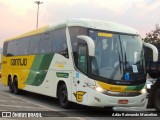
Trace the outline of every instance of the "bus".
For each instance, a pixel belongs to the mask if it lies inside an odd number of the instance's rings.
[[[145,106],[149,109],[151,109],[155,108],[156,110],[156,111],[160,112],[160,57],[158,54],[158,61],[156,62],[152,61],[152,57],[154,53],[149,49],[147,48],[144,50],[146,51],[145,58],[146,66],[146,70],[148,74],[147,79],[147,92],[149,93],[148,95],[148,99],[147,106]],[[154,43],[150,43],[153,45],[158,49],[158,53],[160,53],[160,43],[152,42]]]
[[[69,108],[72,103],[76,103],[88,106],[103,107],[107,107],[122,106],[126,107],[133,106],[144,106],[146,99],[146,76],[143,43],[138,32],[134,29],[117,23],[99,20],[76,18],[71,18],[66,20],[66,22],[52,26],[46,26],[38,29],[4,41],[2,59],[2,84],[9,87],[9,91],[12,93],[19,94],[21,90],[27,91],[53,97],[58,98],[60,105],[64,108]]]

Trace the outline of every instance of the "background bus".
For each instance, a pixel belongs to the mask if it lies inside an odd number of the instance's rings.
[[[150,49],[146,48],[145,51],[146,55],[145,53],[146,69],[148,74],[150,75],[148,75],[147,84],[148,82],[147,92],[149,93],[148,98],[147,108],[155,108],[159,113],[160,111],[160,54],[159,56],[160,48],[160,43],[152,43],[152,45],[153,45],[157,48],[158,52],[158,61],[154,62],[152,59],[152,57],[154,53]]]
[[[68,108],[71,102],[91,106],[105,107],[108,106],[142,106],[145,104],[146,96],[145,86],[146,80],[143,45],[142,41],[137,31],[129,27],[116,23],[98,20],[82,19],[76,18],[78,19],[69,19],[64,23],[53,26],[47,26],[31,32],[6,40],[3,45],[2,66],[2,83],[9,87],[10,92],[18,94],[20,90],[24,90],[58,98],[62,107]]]

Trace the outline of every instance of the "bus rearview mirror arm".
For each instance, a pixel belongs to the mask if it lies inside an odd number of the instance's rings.
[[[153,45],[149,43],[145,43],[144,41],[143,45],[144,43],[144,46],[149,48],[152,49],[153,53],[153,62],[157,62],[158,60],[158,49]]]
[[[94,42],[90,37],[83,35],[79,35],[76,37],[82,40],[86,41],[86,42],[88,46],[89,56],[93,56],[91,57],[95,56],[95,46]]]

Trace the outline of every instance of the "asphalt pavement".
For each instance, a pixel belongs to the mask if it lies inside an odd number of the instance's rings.
[[[1,115],[0,120],[21,119],[47,119],[70,120],[100,120],[107,119],[112,120],[110,119],[118,120],[126,118],[124,119],[135,119],[135,117],[138,119],[150,119],[150,120],[154,118],[154,120],[160,118],[155,116],[158,114],[155,110],[156,109],[146,109],[146,105],[142,107],[114,107],[113,110],[109,109],[99,108],[90,107],[74,104],[73,105],[71,109],[65,109],[61,108],[59,104],[57,99],[33,93],[28,92],[24,92],[20,95],[16,95],[12,93],[10,93],[7,86],[3,86],[0,82],[0,111]],[[143,116],[142,114],[146,115],[147,116]]]

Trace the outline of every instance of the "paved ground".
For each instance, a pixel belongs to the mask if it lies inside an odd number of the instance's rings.
[[[36,94],[25,92],[25,94],[21,95],[17,95],[10,93],[9,94],[8,87],[0,85],[0,112],[2,116],[2,112],[14,112],[18,111],[19,112],[15,114],[11,113],[14,117],[19,114],[19,115],[24,116],[29,114],[30,115],[34,113],[38,113],[36,114],[38,117],[43,116],[51,116],[49,117],[43,117],[40,119],[56,119],[61,120],[65,119],[74,120],[99,120],[99,119],[103,120],[109,119],[109,120],[113,119],[116,120],[125,119],[122,117],[106,117],[108,116],[112,116],[113,112],[114,113],[118,113],[113,116],[117,116],[122,115],[123,112],[123,110],[126,115],[126,112],[131,111],[139,112],[146,111],[145,113],[151,114],[150,113],[156,114],[155,111],[155,109],[151,109],[151,110],[146,109],[146,106],[140,107],[131,107],[127,108],[119,107],[114,107],[113,111],[109,111],[105,109],[95,108],[88,107],[76,105],[75,103],[72,109],[67,110],[60,107],[57,100],[53,98]],[[7,117],[9,118],[4,117],[2,118],[0,118],[0,120],[19,119],[29,119],[27,118],[18,118],[20,117],[13,118]],[[139,117],[136,119],[158,119],[158,117]],[[131,119],[135,119],[135,117],[126,117],[124,118]],[[36,119],[34,118],[28,118],[31,119]],[[3,113],[4,115],[7,113]],[[119,113],[120,111],[120,114],[117,114]]]
[[[70,118],[64,113],[59,109],[54,109],[44,105],[42,105],[39,103],[34,102],[32,101],[32,97],[36,97],[33,99],[40,97],[41,100],[41,97],[47,98],[48,99],[52,99],[50,98],[45,97],[47,96],[40,96],[36,94],[34,94],[27,92],[23,95],[15,95],[11,93],[9,93],[8,88],[9,87],[5,87],[0,84],[0,116],[3,116],[3,118],[0,118],[0,120],[21,119],[20,117],[23,117],[23,119],[28,119],[23,116],[29,116],[31,117],[30,119],[35,119],[31,116],[43,117],[44,116],[46,117],[40,119],[57,119],[58,116],[58,119],[72,119],[72,120],[76,119],[76,120],[80,118]],[[9,116],[16,117],[17,118],[11,118],[6,116]],[[27,97],[27,95],[29,99],[25,99],[24,97]],[[18,117],[15,116],[20,116]],[[47,117],[48,116],[50,117]]]

